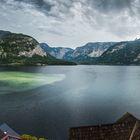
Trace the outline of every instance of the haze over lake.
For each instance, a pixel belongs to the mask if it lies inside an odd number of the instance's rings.
[[[10,72],[14,73],[16,78],[15,72],[19,72],[16,74],[25,73],[30,73],[32,76],[35,75],[34,80],[38,80],[37,79],[40,74],[42,79],[38,82],[46,82],[43,80],[49,78],[45,75],[52,75],[60,78],[58,81],[57,77],[53,82],[39,83],[39,86],[34,86],[25,91],[19,89],[18,91],[12,90],[7,92],[5,87],[9,88],[9,84],[3,85],[4,79],[0,79],[0,108],[1,112],[0,119],[0,123],[6,122],[10,126],[18,132],[23,134],[24,133],[31,134],[36,136],[40,136],[46,137],[50,140],[68,140],[68,132],[70,127],[88,125],[93,125],[105,123],[111,123],[121,116],[124,112],[128,112],[133,113],[136,117],[140,118],[140,66],[84,66],[61,66],[27,67],[1,67],[0,70],[2,72]],[[19,86],[23,86],[21,82]],[[58,77],[63,75],[63,78]]]

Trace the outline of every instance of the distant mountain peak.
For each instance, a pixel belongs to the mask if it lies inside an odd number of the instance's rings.
[[[59,59],[61,59],[70,61],[79,62],[77,63],[85,62],[83,63],[88,62],[86,63],[92,62],[93,59],[98,57],[102,55],[108,48],[114,44],[116,43],[114,42],[89,42],[84,45],[85,46],[78,47],[75,49],[59,47],[49,47],[46,43],[46,45],[43,43],[40,44],[43,49],[47,52],[48,52],[53,56]]]

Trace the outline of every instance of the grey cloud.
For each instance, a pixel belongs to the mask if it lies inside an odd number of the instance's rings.
[[[53,28],[48,28],[45,26],[38,26],[37,29],[42,32],[46,32],[47,31],[48,33],[52,33],[52,34],[61,36],[65,36],[67,35],[63,33],[58,30],[58,29],[55,28],[51,29]]]
[[[67,13],[69,13],[70,8],[73,4],[74,3],[70,0],[67,1],[63,0],[1,0],[4,2],[8,4],[7,1],[10,1],[10,5],[12,3],[14,4],[15,2],[17,6],[21,8],[21,5],[25,4],[30,5],[37,10],[43,13],[47,16],[53,16],[57,18],[57,17],[60,18],[62,14],[63,16]]]
[[[89,4],[90,3],[92,3],[93,7],[96,8],[96,9],[101,11],[102,12],[113,12],[111,11],[119,12],[126,9],[131,8],[131,4],[132,0],[92,0],[94,1],[90,0]]]
[[[25,5],[30,5],[39,10],[43,12],[47,12],[45,13],[48,14],[46,13],[50,11],[52,6],[54,6],[52,4],[46,1],[42,0],[3,0],[0,2],[2,2],[8,5],[14,6],[16,3],[16,9],[18,7],[22,8],[21,5],[22,7],[25,3]]]
[[[4,20],[0,22],[0,25],[5,26],[4,23],[5,21],[6,25],[9,19],[14,25],[17,20],[21,30],[26,26],[31,30],[32,28],[37,32],[43,33],[43,35],[48,34],[48,37],[51,33],[53,36],[51,42],[52,42],[54,35],[56,38],[59,42],[64,36],[64,40],[69,40],[68,36],[71,35],[71,43],[76,38],[85,39],[84,32],[90,33],[89,38],[91,38],[93,31],[93,37],[97,38],[96,37],[97,33],[99,37],[102,32],[106,33],[109,37],[113,34],[117,38],[126,38],[135,34],[138,35],[138,30],[136,30],[140,28],[140,0],[0,0],[0,10],[1,16]],[[1,9],[2,5],[4,5],[5,10]],[[26,20],[32,25],[26,24]],[[14,15],[12,19],[12,10]],[[14,13],[16,9],[16,16]],[[87,31],[83,30],[87,28]],[[103,40],[100,37],[99,40]],[[23,15],[26,13],[26,16]],[[22,15],[22,18],[19,16]],[[41,36],[38,37],[41,38]],[[59,37],[62,36],[62,38]]]
[[[17,2],[19,6],[22,3],[29,4],[31,5],[38,10],[46,14],[47,15],[51,14],[53,17],[53,14],[53,13],[57,12],[57,14],[54,14],[56,17],[58,14],[58,17],[60,13],[62,14],[66,14],[70,13],[70,9],[74,7],[75,3],[79,2],[85,10],[89,7],[93,10],[96,10],[102,13],[106,14],[111,13],[113,12],[118,13],[125,10],[132,11],[130,12],[136,11],[135,9],[139,10],[137,9],[140,8],[136,6],[140,4],[140,1],[138,0],[1,0],[1,2],[3,2],[7,3],[7,1],[11,1],[11,3]],[[55,10],[57,11],[52,11]]]
[[[107,32],[111,32],[117,36],[123,37],[125,36],[129,36],[132,34],[136,33],[138,31],[134,31],[138,28],[139,28],[140,6],[140,0],[86,0],[84,3],[83,7],[84,11],[83,16],[90,25],[94,28],[101,30],[106,30]],[[121,34],[120,32],[121,30]]]
[[[17,6],[20,6],[21,9],[21,4],[23,4],[23,3],[31,5],[38,10],[48,16],[52,16],[60,18],[60,17],[64,17],[68,15],[71,16],[73,16],[71,12],[71,9],[75,7],[73,6],[77,3],[80,3],[83,9],[83,11],[87,11],[87,15],[83,15],[88,17],[88,13],[93,14],[95,10],[99,12],[99,13],[108,14],[117,14],[121,12],[125,11],[129,12],[130,15],[132,15],[136,12],[138,12],[138,10],[137,5],[140,4],[140,1],[138,0],[1,0],[4,2],[11,1],[11,3],[17,3]],[[90,7],[90,11],[89,10]]]

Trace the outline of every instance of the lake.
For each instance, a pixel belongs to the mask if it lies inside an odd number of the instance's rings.
[[[35,136],[46,137],[50,140],[68,140],[68,132],[70,127],[78,126],[93,125],[105,123],[112,123],[121,116],[124,112],[130,112],[140,119],[140,66],[84,66],[55,66],[33,67],[1,67],[0,70],[1,73],[9,72],[10,76],[12,75],[11,79],[6,81],[5,80],[9,75],[0,76],[0,123],[5,122],[14,129],[21,134],[25,133],[35,135]],[[19,80],[21,74],[25,74],[21,76],[25,79],[23,81]],[[53,77],[50,83],[47,76]],[[36,82],[34,83],[30,85],[30,82]],[[30,88],[26,88],[28,84]],[[15,76],[17,72],[18,77]],[[26,74],[26,78],[24,77]]]

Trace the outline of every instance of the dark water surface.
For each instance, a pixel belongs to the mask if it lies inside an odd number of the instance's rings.
[[[68,132],[70,127],[86,125],[90,125],[113,122],[125,112],[129,112],[133,113],[136,117],[140,118],[140,66],[47,66],[45,67],[17,67],[7,68],[1,67],[0,71],[17,71],[38,73],[57,74],[65,74],[65,79],[61,81],[53,83],[54,84],[47,85],[31,90],[13,93],[4,94],[0,94],[0,123],[5,122],[18,132],[23,133],[31,134],[37,136],[41,136],[49,138],[49,140],[68,140]]]

